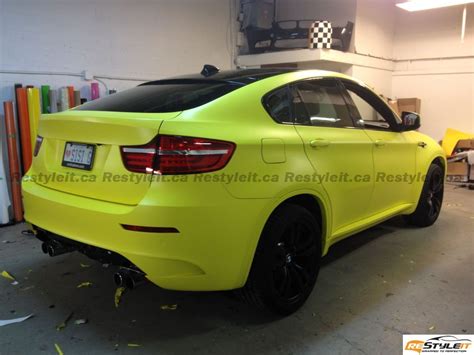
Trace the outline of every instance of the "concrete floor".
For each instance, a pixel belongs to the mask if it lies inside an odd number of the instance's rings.
[[[406,228],[398,217],[338,244],[325,259],[316,288],[306,305],[297,313],[284,319],[275,320],[260,314],[235,300],[226,293],[189,293],[164,291],[150,284],[125,294],[118,310],[114,306],[113,267],[105,268],[77,253],[50,258],[41,253],[39,242],[19,232],[26,227],[22,225],[0,229],[0,271],[7,270],[21,282],[15,286],[0,278],[0,319],[14,318],[34,313],[34,317],[24,322],[0,328],[0,354],[54,354],[56,342],[65,354],[179,354],[200,353],[221,354],[225,353],[326,354],[401,354],[402,333],[474,333],[474,190],[448,188],[441,217],[433,227],[425,229]],[[74,316],[62,332],[55,329],[73,311]],[[161,305],[178,304],[177,310],[162,310]],[[94,283],[90,288],[76,288],[78,284],[87,281]],[[87,318],[88,324],[74,325],[74,319]],[[139,347],[128,347],[129,343],[139,344]],[[80,263],[89,264],[88,268],[81,267]]]

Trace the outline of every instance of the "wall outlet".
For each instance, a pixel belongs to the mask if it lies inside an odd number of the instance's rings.
[[[89,71],[88,70],[84,70],[83,73],[83,79],[87,81],[90,81],[94,79],[94,78],[93,74]]]

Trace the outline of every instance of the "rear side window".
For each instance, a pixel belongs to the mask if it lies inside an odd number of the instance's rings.
[[[76,108],[76,110],[108,111],[121,112],[150,113],[160,113],[181,111],[191,109],[208,103],[241,87],[241,85],[225,82],[194,82],[167,84],[169,83],[143,85],[96,100],[87,103]]]
[[[279,123],[283,123],[292,124],[291,114],[291,110],[288,92],[287,86],[272,92],[265,97],[263,102],[266,109],[270,115],[275,121]]]
[[[296,123],[306,125],[343,128],[346,127],[354,127],[353,122],[346,104],[339,87],[337,81],[320,79],[321,80],[310,80],[294,84],[292,90],[293,104],[295,115]]]

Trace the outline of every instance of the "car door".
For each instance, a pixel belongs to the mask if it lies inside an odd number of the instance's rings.
[[[295,122],[295,127],[304,144],[306,154],[331,201],[332,213],[332,235],[336,237],[344,227],[367,217],[369,205],[373,189],[373,175],[374,169],[372,155],[372,142],[363,129],[355,128],[349,110],[343,97],[341,88],[337,80],[333,79],[322,78],[302,81],[291,85],[293,115]]]
[[[373,151],[375,172],[375,183],[373,197],[369,209],[371,214],[376,214],[411,202],[415,185],[413,181],[416,167],[416,154],[417,144],[409,140],[398,128],[401,121],[398,117],[380,97],[367,88],[354,82],[343,80],[342,83],[346,89],[345,96],[349,104],[350,110],[357,125],[363,128],[372,141],[374,147]]]

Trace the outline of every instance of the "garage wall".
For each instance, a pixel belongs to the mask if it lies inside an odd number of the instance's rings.
[[[358,0],[356,8],[356,25],[353,39],[354,45],[354,52],[362,55],[380,58],[386,58],[390,63],[394,39],[394,30],[395,22],[394,9],[395,5],[393,0]],[[388,97],[392,96],[392,72],[389,70],[385,70],[354,65],[349,74],[363,81],[373,88],[378,93]]]
[[[356,53],[391,59],[393,47],[395,19],[394,12],[395,5],[395,0],[358,0],[356,10],[356,22],[354,38]]]
[[[225,70],[232,66],[233,41],[234,35],[230,33],[230,0],[217,1],[213,0],[80,0],[1,0],[0,26],[2,33],[0,68],[4,70],[65,72],[78,74],[85,70],[94,75],[128,78],[151,79],[199,71],[204,63],[213,63]],[[57,76],[13,75],[2,73],[0,81],[0,101],[12,98],[11,86],[15,81],[36,85],[48,83],[54,86],[74,85],[80,87],[88,84],[79,77]],[[141,80],[116,80],[104,79],[105,84],[111,88],[124,89],[138,84]],[[87,94],[88,90],[84,90],[83,95]]]
[[[411,13],[397,9],[393,52],[393,56],[397,59],[392,83],[394,97],[421,97],[422,131],[438,140],[443,137],[445,130],[449,127],[467,131],[474,132],[474,5],[468,6],[466,36],[463,43],[460,38],[461,30],[462,6]]]

